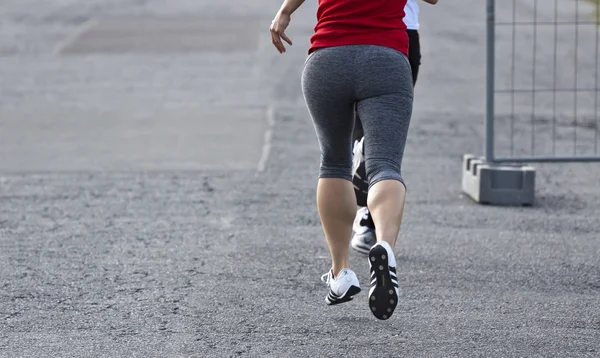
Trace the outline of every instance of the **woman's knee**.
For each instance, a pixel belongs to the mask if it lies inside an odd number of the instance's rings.
[[[387,159],[383,159],[369,158],[366,162],[366,168],[367,176],[369,183],[369,189],[374,185],[379,182],[385,180],[395,180],[400,182],[405,185],[404,179],[402,178],[401,171],[401,165],[396,161]]]
[[[353,177],[352,174],[352,167],[342,167],[338,166],[328,165],[321,163],[319,174],[319,178],[334,178],[345,179],[351,182]]]

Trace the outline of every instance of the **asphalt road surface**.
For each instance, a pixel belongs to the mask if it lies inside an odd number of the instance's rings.
[[[282,57],[271,46],[267,29],[280,1],[270,0],[234,2],[131,0],[4,0],[0,14],[0,357],[600,357],[600,169],[598,164],[537,164],[537,204],[530,208],[477,206],[460,189],[462,154],[481,152],[483,146],[485,10],[482,0],[442,1],[434,7],[422,4],[423,65],[416,91],[415,109],[403,168],[409,191],[397,258],[402,297],[393,319],[382,322],[371,316],[364,292],[349,303],[334,307],[324,305],[327,288],[319,279],[330,263],[314,202],[319,153],[312,125],[303,103],[299,80],[315,18],[316,1],[305,4],[293,18],[289,34],[296,44]],[[498,98],[499,126],[505,129],[512,110],[519,120],[514,127],[516,153],[529,151],[531,103],[519,96],[513,109],[509,100]],[[574,103],[560,98],[557,111],[564,113],[555,147],[570,153],[573,129],[578,127],[581,148],[592,151],[593,125],[573,127],[569,115]],[[532,45],[520,40],[516,86],[530,86],[531,70],[526,67]],[[552,71],[553,42],[539,45],[538,81]],[[366,289],[369,269],[365,257],[352,252],[351,263]],[[580,85],[586,85],[595,65],[581,50]],[[511,49],[511,36],[499,34],[498,49]],[[581,30],[579,42],[594,46],[591,30]],[[593,114],[590,100],[580,99],[579,114]],[[538,100],[540,116],[550,116],[547,98]],[[508,136],[499,131],[498,151],[508,150]],[[519,14],[531,15],[531,3],[519,0]],[[574,14],[567,0],[561,0],[561,14]],[[559,62],[573,59],[572,52],[559,51]],[[567,33],[561,32],[560,46],[572,46]],[[538,150],[550,150],[540,138]],[[544,17],[554,10],[540,7]],[[591,8],[580,6],[583,17]]]

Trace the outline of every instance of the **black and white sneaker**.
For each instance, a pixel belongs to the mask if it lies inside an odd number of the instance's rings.
[[[363,254],[367,255],[372,247],[376,244],[376,232],[374,223],[367,207],[361,207],[357,212],[353,226],[353,235],[351,241],[351,247],[355,250]]]
[[[333,277],[332,270],[322,276],[321,280],[329,286],[329,292],[324,301],[329,305],[334,305],[352,300],[354,295],[358,294],[361,291],[359,282],[355,273],[350,269],[345,269],[341,270],[337,277]]]
[[[365,207],[367,206],[367,198],[368,194],[369,184],[366,173],[365,158],[363,151],[364,141],[364,137],[359,141],[357,140],[354,145],[353,152],[353,168],[352,173],[353,179],[352,179],[358,206]]]
[[[369,292],[369,306],[371,311],[375,317],[381,320],[385,320],[391,317],[396,307],[399,296],[395,257],[390,245],[386,242],[379,242],[370,249],[369,256],[369,260],[371,276],[371,288]]]

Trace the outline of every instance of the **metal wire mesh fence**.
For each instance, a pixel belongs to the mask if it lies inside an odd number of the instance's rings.
[[[600,18],[600,7],[597,0],[487,0],[488,72],[487,83],[486,143],[485,158],[487,162],[531,162],[600,161],[600,100],[599,96],[600,74],[600,28],[597,23]]]

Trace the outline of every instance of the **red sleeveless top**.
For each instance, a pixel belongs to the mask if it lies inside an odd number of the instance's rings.
[[[311,44],[309,53],[319,48],[346,45],[357,45],[362,44],[386,46],[397,50],[407,55],[409,40],[406,31],[406,26],[403,21],[405,14],[404,10],[407,0],[320,0],[317,12],[317,22],[314,35],[310,38]]]

